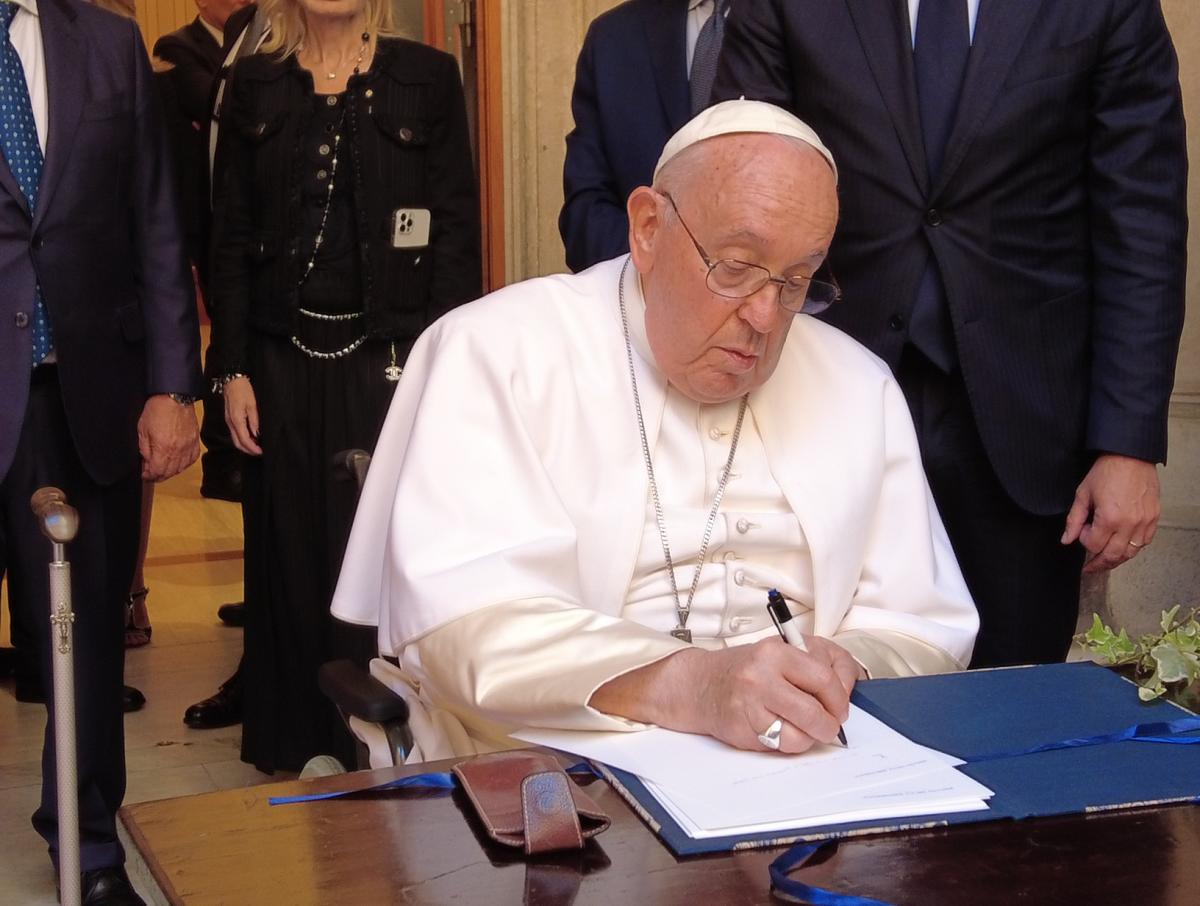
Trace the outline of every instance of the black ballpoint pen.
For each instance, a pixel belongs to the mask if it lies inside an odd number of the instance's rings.
[[[807,646],[798,628],[793,622],[793,618],[781,593],[771,588],[768,592],[768,601],[767,608],[772,620],[784,641],[802,651],[808,652]],[[837,738],[844,747],[848,744],[843,728],[839,727]]]

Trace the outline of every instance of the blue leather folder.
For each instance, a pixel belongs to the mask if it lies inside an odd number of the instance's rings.
[[[1047,743],[1117,733],[1132,725],[1180,719],[1191,713],[1169,702],[1141,703],[1133,684],[1112,671],[1088,662],[973,671],[933,676],[863,681],[856,686],[853,702],[913,740],[967,760],[986,755],[1021,752]],[[1200,745],[1175,745],[1143,741],[1123,741],[966,763],[960,769],[995,792],[986,811],[923,816],[898,820],[858,822],[757,834],[700,839],[690,838],[634,775],[604,766],[597,766],[676,855],[689,855],[982,821],[1013,820],[1200,800]]]

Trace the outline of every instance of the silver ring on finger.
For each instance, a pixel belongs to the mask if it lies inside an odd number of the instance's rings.
[[[1128,546],[1133,548],[1136,550],[1140,549],[1145,546],[1145,543],[1138,543],[1131,540],[1127,542]]]
[[[766,730],[757,736],[758,741],[765,747],[775,751],[779,750],[781,744],[780,739],[783,726],[783,720],[777,717]]]

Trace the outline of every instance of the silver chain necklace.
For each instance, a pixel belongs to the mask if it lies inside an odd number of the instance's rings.
[[[675,574],[675,568],[669,545],[662,505],[657,487],[638,388],[624,295],[624,284],[630,260],[627,258],[621,272],[618,292],[619,306],[630,374],[636,415],[657,525],[674,600],[677,623],[670,635],[691,644],[692,636],[687,624],[716,519],[730,474],[748,401],[748,395],[741,398],[728,457],[720,475],[712,506],[709,512],[686,604],[681,606]]]

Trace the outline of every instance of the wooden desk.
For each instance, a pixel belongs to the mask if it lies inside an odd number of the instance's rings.
[[[406,791],[322,802],[271,807],[268,796],[346,789],[426,770],[446,770],[454,762],[268,785],[127,806],[119,814],[130,849],[130,874],[149,871],[167,903],[208,904],[387,904],[565,904],[729,906],[772,902],[767,867],[781,848],[677,860],[603,781],[592,781],[588,790],[613,818],[613,825],[584,851],[543,861],[535,872],[509,850],[485,840],[461,793]],[[1090,906],[1196,906],[1200,901],[1200,807],[1186,805],[1088,816],[979,824],[842,841],[825,859],[796,873],[806,883],[916,906],[987,906],[991,904],[1086,904]]]

